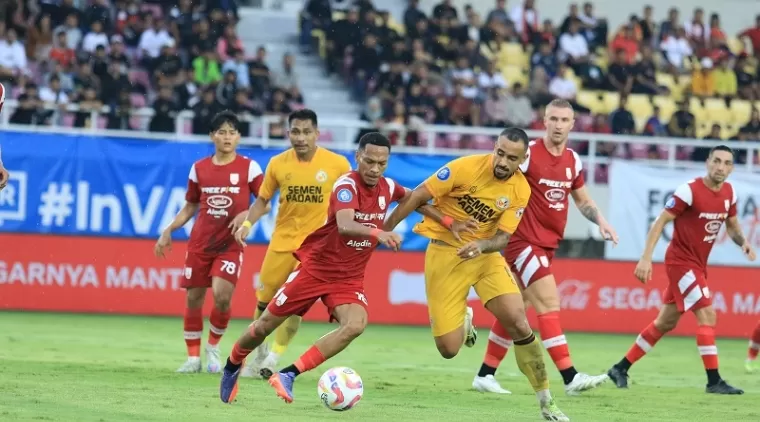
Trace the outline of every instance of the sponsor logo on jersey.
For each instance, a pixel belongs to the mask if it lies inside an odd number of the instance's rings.
[[[373,245],[371,241],[366,239],[361,241],[357,240],[349,240],[346,245],[346,246],[354,248],[358,250],[361,250],[367,248],[371,248]]]
[[[550,202],[560,202],[564,201],[566,197],[566,193],[564,189],[557,188],[553,188],[545,191],[545,198]]]
[[[233,201],[230,197],[223,195],[212,195],[207,198],[207,205],[212,208],[219,209],[224,209],[228,208],[232,205]]]
[[[462,209],[466,213],[474,218],[479,222],[484,223],[494,218],[496,212],[494,209],[487,205],[479,199],[466,194],[458,199],[458,204]]]
[[[700,213],[698,218],[702,218],[712,220],[724,220],[728,217],[728,213]]]
[[[202,187],[201,190],[202,193],[211,195],[216,194],[222,194],[227,193],[234,194],[238,194],[242,191],[240,187]]]
[[[345,188],[342,188],[337,194],[337,200],[343,203],[347,203],[351,202],[353,198],[353,194],[349,189]]]
[[[386,206],[386,201],[384,196],[380,196],[378,199],[378,204],[381,210],[385,210]]]
[[[443,167],[436,173],[436,177],[441,181],[445,181],[449,179],[451,172],[449,168],[447,167]]]
[[[238,184],[240,179],[239,177],[239,173],[231,173],[230,176],[230,183],[234,185],[236,185]]]
[[[308,185],[304,186],[296,185],[287,186],[285,193],[285,199],[287,202],[302,203],[324,203],[324,194],[321,186],[316,186]]]
[[[496,200],[495,205],[499,210],[506,210],[509,206],[509,199],[505,197],[500,197],[500,198]]]
[[[316,174],[316,178],[317,182],[322,183],[324,183],[328,178],[328,176],[326,172],[322,170],[319,170]]]
[[[705,225],[705,229],[708,233],[715,234],[719,232],[723,224],[723,222],[719,220],[713,220],[709,222]]]
[[[385,220],[385,213],[369,213],[355,212],[354,217],[356,221],[363,222],[371,222],[377,220]]]
[[[568,189],[572,188],[572,181],[558,181],[556,180],[544,179],[543,178],[539,180],[538,184],[547,186],[551,188],[561,188]]]

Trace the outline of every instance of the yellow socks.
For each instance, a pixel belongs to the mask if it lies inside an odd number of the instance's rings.
[[[535,392],[538,392],[549,389],[549,383],[548,376],[544,362],[543,349],[533,333],[527,338],[514,341],[514,347],[516,359],[519,368],[529,381]]]
[[[301,322],[301,317],[295,315],[290,317],[276,330],[272,350],[272,352],[280,356],[287,350],[288,346],[296,334]]]

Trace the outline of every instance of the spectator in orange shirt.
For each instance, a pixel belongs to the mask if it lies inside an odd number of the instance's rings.
[[[694,71],[692,75],[692,94],[702,98],[710,97],[714,95],[716,86],[715,79],[713,72],[713,62],[710,58],[704,57],[701,62],[701,69]]]
[[[634,62],[639,51],[639,43],[635,33],[634,27],[630,24],[628,24],[617,35],[610,45],[610,51],[616,52],[621,50],[625,51],[627,62],[630,64]]]
[[[69,68],[75,57],[75,53],[73,49],[68,48],[67,31],[61,31],[57,33],[54,45],[49,54],[51,60],[57,61],[59,63],[65,68]]]
[[[710,40],[718,41],[720,45],[726,45],[727,41],[727,37],[725,33],[720,26],[720,19],[718,13],[713,13],[710,18],[710,30],[709,32],[710,36]]]

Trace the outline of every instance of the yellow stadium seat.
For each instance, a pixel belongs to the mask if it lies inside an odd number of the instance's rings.
[[[647,119],[652,116],[653,112],[653,107],[650,100],[648,96],[639,94],[633,94],[628,97],[627,109],[636,117]]]
[[[335,11],[332,13],[332,17],[333,21],[341,20],[341,19],[345,18],[345,12],[341,11]]]
[[[619,93],[615,92],[604,92],[603,97],[603,102],[606,109],[608,113],[617,109],[619,105],[620,97]]]
[[[700,139],[705,137],[709,135],[711,131],[711,125],[705,122],[698,122],[697,124],[696,133],[696,137]]]
[[[484,43],[480,45],[480,52],[485,58],[489,60],[493,60],[494,59],[494,55],[490,48]]]
[[[514,85],[517,82],[521,83],[523,87],[527,87],[528,83],[528,75],[521,67],[513,65],[501,66],[502,74],[510,86]]]
[[[529,64],[529,57],[525,52],[521,44],[515,43],[502,43],[499,55],[499,61],[507,65],[515,65],[523,68],[527,68]]]
[[[641,133],[644,131],[648,118],[644,118],[636,117],[634,114],[635,128],[635,129],[637,133]]]
[[[752,104],[750,101],[742,100],[733,100],[731,103],[732,122],[736,125],[745,125],[749,121],[751,114]]]
[[[694,115],[698,122],[706,122],[708,119],[707,113],[704,107],[699,99],[691,96],[689,107],[690,112]]]
[[[729,139],[735,135],[737,131],[735,127],[731,125],[721,126],[721,139],[725,139],[723,140]]]
[[[668,122],[673,114],[676,110],[677,106],[674,99],[670,97],[666,96],[654,96],[654,104],[660,108],[660,117],[663,122]]]
[[[718,98],[709,98],[705,100],[705,114],[710,121],[716,122],[723,126],[730,125],[733,119],[732,114],[726,106],[725,100]]]
[[[594,91],[584,90],[580,90],[576,98],[577,102],[585,107],[590,109],[592,114],[606,114],[606,108],[603,102],[600,98],[598,92]]]

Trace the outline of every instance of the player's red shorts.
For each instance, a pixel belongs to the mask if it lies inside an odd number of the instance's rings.
[[[279,317],[294,315],[302,316],[320,299],[327,308],[332,321],[334,309],[340,305],[351,304],[358,304],[367,309],[367,301],[363,288],[363,281],[349,283],[343,282],[327,282],[316,278],[300,268],[291,274],[284,286],[279,290],[267,308],[270,313]]]
[[[186,256],[184,272],[181,284],[181,288],[188,288],[211,287],[212,283],[212,277],[219,277],[235,285],[239,277],[243,262],[243,253],[238,251],[236,252],[224,252],[217,254],[196,253],[188,252]]]
[[[513,273],[521,283],[522,288],[526,288],[535,281],[544,277],[552,274],[551,267],[551,262],[554,256],[554,250],[534,245],[524,241],[511,240],[503,253]]]
[[[666,265],[666,272],[669,280],[668,287],[664,290],[663,301],[666,304],[675,304],[680,312],[693,311],[712,305],[711,294],[707,285],[705,273],[701,270],[690,267],[670,265]]]

